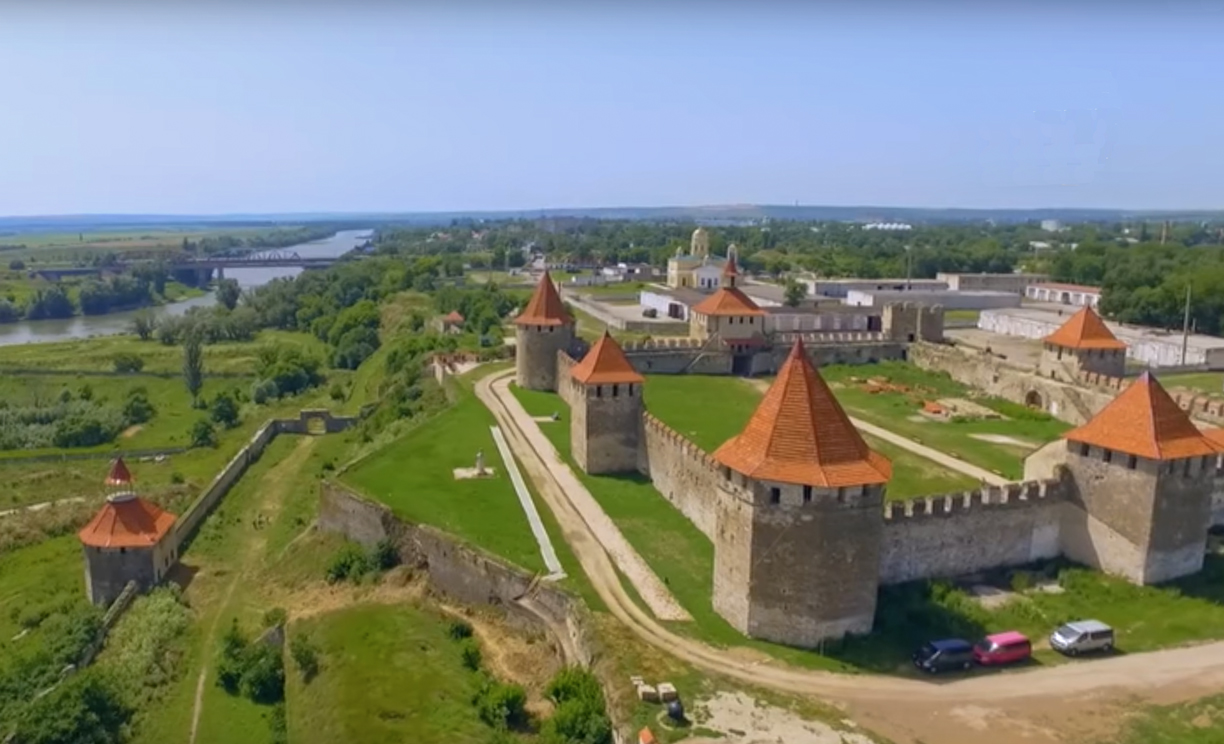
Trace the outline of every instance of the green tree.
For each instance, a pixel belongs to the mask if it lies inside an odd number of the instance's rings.
[[[238,282],[233,279],[222,279],[217,284],[216,295],[218,303],[228,310],[232,310],[237,306],[240,296],[240,288]]]
[[[240,422],[238,405],[230,394],[223,392],[217,395],[213,402],[211,409],[211,417],[213,421],[228,428],[234,428]]]
[[[183,369],[184,379],[187,389],[193,400],[197,399],[203,384],[203,364],[202,345],[198,336],[192,333],[184,341],[184,358]]]
[[[191,431],[191,442],[193,447],[215,447],[217,442],[216,435],[216,431],[212,423],[205,419],[199,419],[194,424]]]
[[[806,296],[807,290],[806,285],[793,278],[787,281],[785,289],[784,304],[789,307],[797,307],[803,300]]]
[[[125,373],[139,372],[143,369],[144,363],[144,359],[140,356],[134,353],[126,352],[119,352],[113,358],[113,364],[116,372]]]
[[[66,744],[70,742],[86,744],[119,744],[123,739],[122,732],[133,711],[123,703],[116,689],[94,669],[88,669],[67,679],[48,694],[37,698],[25,709],[17,720],[14,741],[23,744]]]

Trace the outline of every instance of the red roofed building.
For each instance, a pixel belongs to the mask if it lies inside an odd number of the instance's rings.
[[[637,471],[639,436],[643,412],[642,387],[645,379],[632,365],[617,342],[607,331],[570,371],[571,382],[567,397],[571,405],[571,443],[574,459],[586,472],[596,474]]]
[[[158,583],[177,559],[176,550],[166,538],[172,534],[176,516],[137,496],[133,489],[132,475],[120,457],[113,462],[106,481],[110,493],[102,507],[78,533],[84,551],[88,596],[95,605],[108,605],[121,593],[128,582],[135,581],[144,590]]]
[[[715,555],[714,608],[734,626],[750,636],[790,645],[814,646],[824,639],[871,631],[879,579],[884,488],[892,472],[890,461],[868,447],[798,342],[743,431],[716,450],[712,458],[721,466],[726,483],[717,520],[718,548]]]
[[[457,311],[453,311],[435,319],[434,328],[441,333],[461,333],[465,320],[464,316]]]
[[[516,382],[520,387],[531,390],[558,391],[557,366],[558,352],[571,352],[574,344],[574,321],[567,311],[556,287],[546,270],[529,301],[515,318],[516,330]]]
[[[706,340],[716,335],[736,353],[755,351],[764,344],[766,331],[765,320],[767,313],[738,287],[739,273],[734,252],[728,258],[722,274],[720,286],[714,293],[691,308],[690,315],[690,335],[700,340]]]
[[[1039,373],[1043,376],[1048,376],[1067,381],[1074,381],[1084,372],[1096,373],[1114,377],[1122,377],[1125,373],[1125,361],[1127,346],[1113,334],[1095,310],[1090,307],[1084,307],[1069,319],[1053,333],[1043,339],[1043,350],[1039,363]]]
[[[1063,522],[1063,551],[1069,558],[1142,584],[1156,583],[1198,572],[1202,568],[1210,519],[1213,485],[1220,445],[1197,427],[1150,373],[1144,373],[1087,423],[1067,433],[1066,467],[1074,478],[1076,510]]]

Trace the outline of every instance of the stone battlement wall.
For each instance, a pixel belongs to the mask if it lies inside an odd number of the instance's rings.
[[[719,488],[721,481],[718,465],[709,454],[655,417],[647,413],[643,415],[643,434],[639,447],[638,469],[650,478],[655,489],[691,521],[704,534],[713,540],[716,533],[717,503],[721,496]]]
[[[571,372],[576,362],[569,354],[562,350],[557,352],[557,392],[565,403],[572,408],[575,400],[574,396],[579,394],[578,387],[571,376]]]
[[[1064,509],[1075,508],[1067,503],[1074,487],[1068,478],[1055,480],[1028,482],[888,504],[885,508],[880,583],[889,584],[928,578],[950,577],[1056,557],[1062,553],[1061,530]]]

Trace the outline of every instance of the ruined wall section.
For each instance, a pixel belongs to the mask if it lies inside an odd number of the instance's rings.
[[[921,579],[953,577],[1001,567],[1013,566],[1056,557],[1062,553],[1061,527],[1065,509],[1069,508],[1072,486],[1065,477],[1053,480],[1009,484],[1005,486],[890,503],[885,506],[880,584],[892,584]]]
[[[643,417],[643,434],[639,451],[638,470],[650,478],[656,490],[692,522],[706,536],[714,541],[717,528],[718,502],[721,497],[719,466],[705,451],[647,412]]]

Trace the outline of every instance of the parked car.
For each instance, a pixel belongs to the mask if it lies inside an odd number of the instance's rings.
[[[1114,630],[1098,620],[1084,620],[1064,624],[1050,635],[1050,644],[1054,649],[1071,656],[1094,651],[1111,651],[1114,644]]]
[[[1000,665],[1018,662],[1030,658],[1032,653],[1031,643],[1027,637],[1017,631],[1008,631],[988,636],[974,646],[974,658],[980,665]]]
[[[930,642],[924,645],[913,654],[913,662],[918,669],[932,674],[955,669],[969,669],[974,661],[974,653],[973,646],[970,642],[959,639],[945,639]]]

